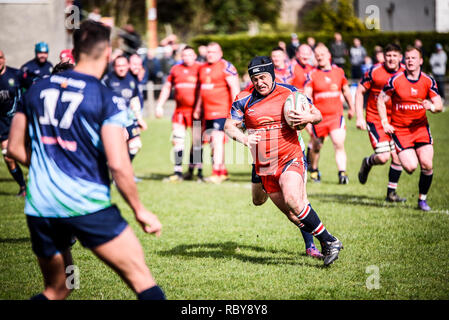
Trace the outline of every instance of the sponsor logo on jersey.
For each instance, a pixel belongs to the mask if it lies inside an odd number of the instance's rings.
[[[126,99],[130,99],[132,96],[132,90],[130,89],[124,88],[126,89],[121,90],[121,95]]]
[[[405,104],[396,104],[395,106],[396,110],[406,110],[415,111],[420,110],[425,108],[420,104],[409,104],[411,105]]]
[[[212,90],[214,88],[214,84],[212,83],[208,83],[204,84],[201,84],[201,89],[204,90]]]
[[[275,121],[274,120],[272,117],[267,116],[263,116],[258,118],[257,117],[257,122],[259,122],[259,124],[264,125]]]

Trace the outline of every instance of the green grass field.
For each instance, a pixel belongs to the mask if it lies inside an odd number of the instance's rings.
[[[331,141],[326,141],[320,162],[322,184],[307,184],[310,201],[328,230],[342,240],[345,248],[336,262],[329,268],[322,268],[322,262],[306,257],[302,238],[299,232],[270,201],[260,207],[252,206],[250,190],[250,165],[242,152],[233,153],[234,163],[228,166],[232,178],[221,185],[200,184],[195,182],[172,184],[162,182],[162,178],[172,173],[169,119],[149,121],[149,130],[143,133],[144,148],[134,161],[136,175],[142,179],[138,186],[141,197],[146,206],[158,215],[163,225],[163,234],[159,239],[143,233],[135,221],[131,212],[113,187],[113,198],[143,244],[147,262],[159,284],[165,291],[168,299],[419,299],[449,299],[449,135],[447,131],[449,112],[429,116],[435,145],[434,180],[428,198],[432,211],[427,213],[416,210],[419,170],[410,176],[403,172],[397,192],[409,200],[404,205],[391,205],[384,202],[387,182],[388,166],[374,167],[365,186],[358,184],[357,175],[362,158],[372,152],[367,133],[355,130],[355,120],[347,121],[348,133],[346,144],[350,185],[337,185],[337,171]],[[43,281],[31,247],[23,209],[24,200],[15,197],[18,188],[2,163],[0,167],[0,299],[26,299],[42,290]],[[134,294],[125,285],[118,276],[78,243],[73,247],[74,260],[80,271],[80,288],[74,291],[68,299],[135,299]],[[210,161],[206,161],[205,174],[211,174]],[[229,155],[234,145],[228,144]],[[205,159],[209,155],[206,147]]]

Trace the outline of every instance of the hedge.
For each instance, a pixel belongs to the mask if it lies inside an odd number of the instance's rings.
[[[271,49],[277,46],[279,41],[284,41],[287,45],[290,41],[290,34],[273,34],[250,36],[245,34],[229,35],[213,35],[197,36],[189,42],[195,48],[213,41],[219,43],[222,47],[225,59],[233,63],[241,76],[245,73],[249,62],[255,55],[270,55]],[[434,52],[436,43],[441,43],[446,51],[449,55],[449,33],[425,32],[385,32],[369,31],[362,33],[342,33],[343,40],[349,49],[351,47],[353,38],[358,37],[371,57],[373,54],[374,48],[377,44],[383,47],[387,44],[393,42],[399,42],[403,49],[408,45],[413,44],[415,39],[419,39],[422,41],[424,50],[424,71],[430,72],[428,61],[432,52]],[[317,43],[322,42],[329,46],[333,39],[333,34],[318,32],[314,33],[297,33],[299,39],[301,43],[306,43],[307,36],[313,36]],[[350,66],[348,57],[345,70],[349,75]]]

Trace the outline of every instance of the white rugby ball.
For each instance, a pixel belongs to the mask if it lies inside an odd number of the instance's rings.
[[[307,124],[301,125],[294,127],[291,120],[289,116],[289,112],[293,109],[300,113],[310,113],[310,106],[308,98],[303,94],[297,91],[290,94],[286,100],[283,107],[284,118],[290,127],[296,130],[300,130],[304,129]]]

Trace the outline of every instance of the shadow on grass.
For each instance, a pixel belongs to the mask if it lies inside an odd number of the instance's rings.
[[[0,182],[13,182],[14,180],[12,177],[10,178],[0,178]]]
[[[203,258],[226,259],[237,259],[243,262],[248,262],[256,264],[273,265],[280,265],[284,264],[291,265],[298,265],[312,267],[322,267],[315,264],[317,262],[306,256],[305,254],[301,255],[284,250],[272,250],[256,246],[247,245],[243,245],[233,242],[228,241],[223,243],[204,243],[185,245],[179,245],[169,250],[156,252],[160,255],[165,256],[179,256],[189,258]],[[309,261],[303,261],[303,258]],[[289,255],[289,257],[285,257],[285,255]],[[259,256],[261,252],[263,255]]]
[[[366,206],[383,208],[386,207],[397,207],[409,209],[416,209],[416,207],[410,204],[404,203],[389,203],[384,200],[384,198],[374,197],[361,195],[347,194],[335,194],[313,193],[309,193],[308,196],[309,198],[318,200],[323,202],[336,203],[346,204],[365,207]]]
[[[18,243],[26,243],[30,242],[30,238],[0,238],[0,243],[7,243],[11,244]]]
[[[4,195],[5,196],[15,196],[16,198],[17,194],[17,191],[5,192],[7,191],[0,191],[0,196]]]
[[[136,176],[140,179],[145,180],[158,180],[160,181],[167,177],[168,177],[173,174],[169,174],[153,173],[149,173],[151,174],[140,175]]]

